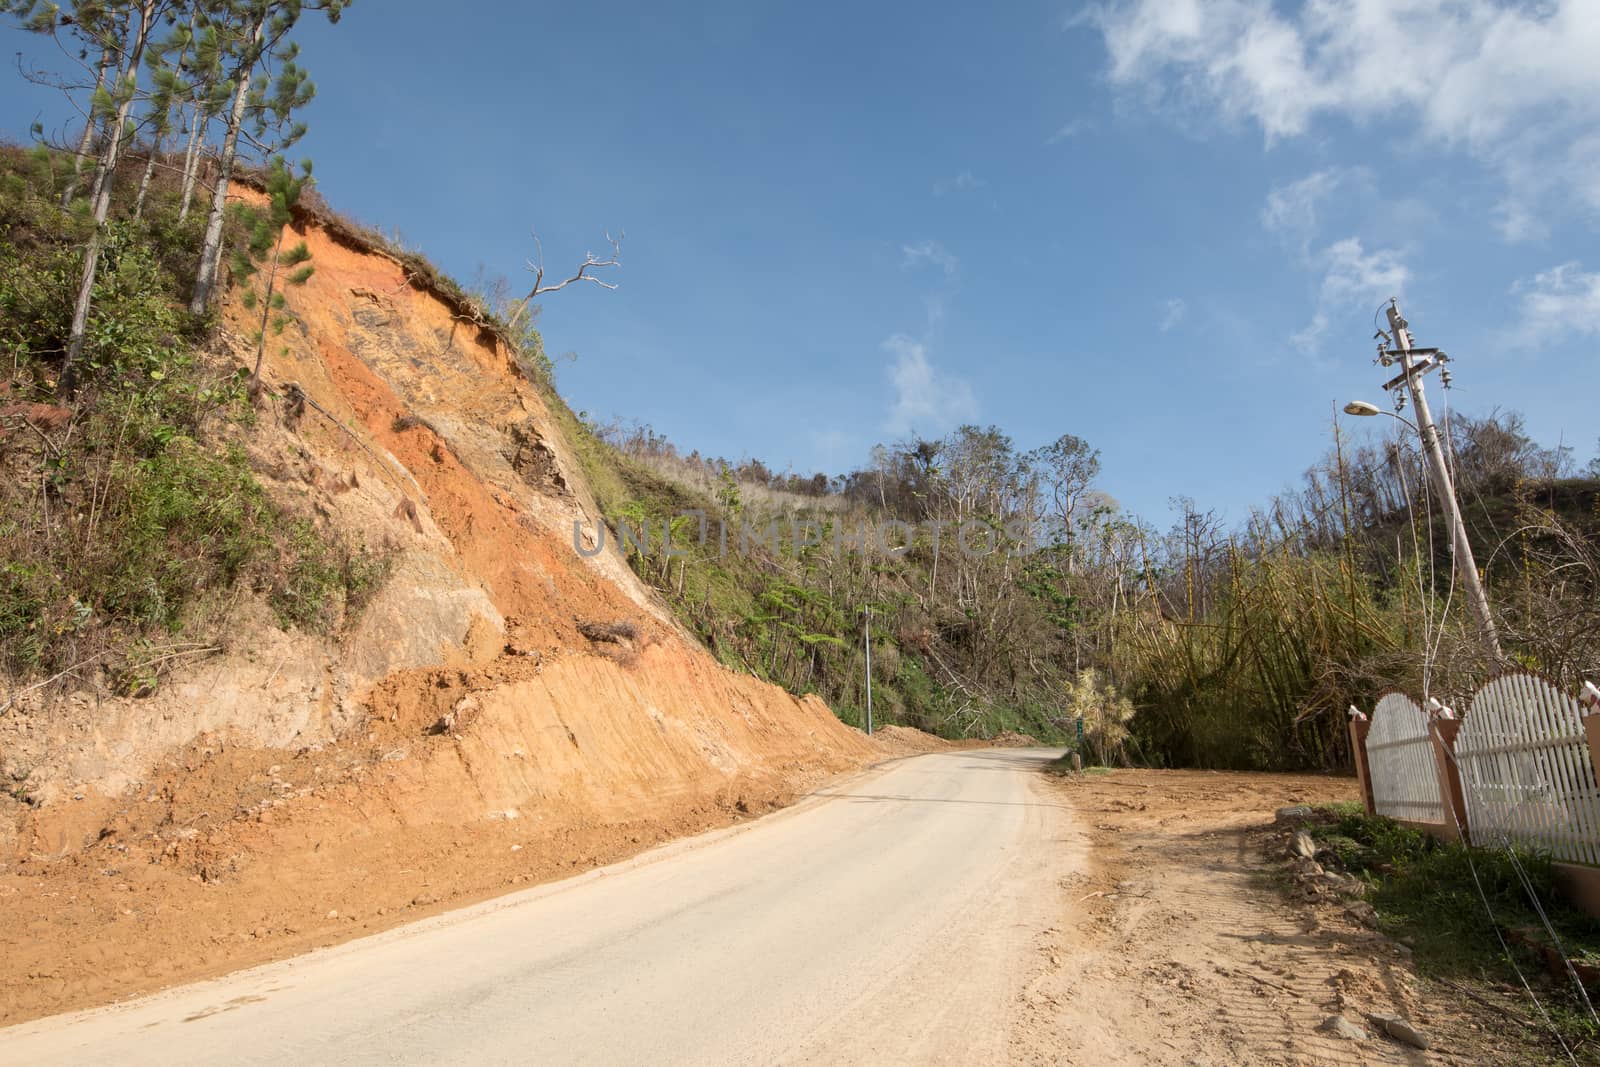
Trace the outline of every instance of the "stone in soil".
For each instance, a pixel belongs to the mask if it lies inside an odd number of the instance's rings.
[[[1345,1039],[1355,1041],[1364,1041],[1369,1039],[1368,1033],[1360,1026],[1342,1015],[1335,1015],[1327,1018],[1319,1025],[1318,1030]]]

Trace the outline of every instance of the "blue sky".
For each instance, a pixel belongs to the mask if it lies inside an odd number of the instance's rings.
[[[1600,318],[1600,4],[1578,0],[1523,6],[1479,0],[1323,0],[1307,5],[1251,0],[1149,0],[1090,8],[1025,0],[985,9],[948,3],[608,5],[438,4],[365,0],[336,28],[307,25],[304,58],[320,89],[304,146],[333,205],[402,238],[463,280],[482,267],[521,283],[537,225],[552,274],[603,248],[605,229],[627,231],[617,292],[575,286],[546,300],[541,322],[550,354],[578,353],[558,379],[575,409],[648,422],[686,449],[832,473],[863,463],[872,443],[974,422],[999,424],[1025,449],[1071,431],[1103,449],[1103,489],[1163,526],[1169,497],[1183,493],[1236,519],[1296,477],[1329,444],[1333,403],[1379,396],[1372,316],[1386,296],[1401,296],[1420,343],[1444,346],[1454,358],[1458,409],[1517,408],[1543,443],[1565,439],[1585,464],[1596,449]],[[60,122],[59,103],[20,85],[0,111],[5,136],[22,139],[34,117]],[[6,29],[10,50],[36,46]]]

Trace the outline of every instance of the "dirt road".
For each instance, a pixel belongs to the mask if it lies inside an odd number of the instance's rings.
[[[1126,771],[1061,778],[1038,772],[1053,753],[1040,750],[967,750],[919,756],[837,782],[781,813],[649,852],[622,863],[312,954],[117,1006],[0,1029],[0,1063],[454,1063],[1159,1064],[1163,1065],[1544,1062],[1538,1036],[1413,974],[1406,950],[1350,918],[1338,902],[1285,897],[1283,831],[1272,824],[1277,806],[1349,798],[1352,780],[1312,776]],[[1368,1012],[1400,1015],[1427,1031],[1433,1048],[1424,1052],[1371,1032]],[[1364,1037],[1329,1034],[1323,1023],[1339,1014]]]
[[[1071,815],[1036,769],[1053,754],[1038,749],[925,755],[843,782],[768,820],[648,854],[638,860],[330,950],[121,1006],[45,1020],[0,1032],[0,1059],[7,1063],[380,1062],[562,1063],[989,1062],[1006,1059],[1016,996],[1036,962],[1035,935],[1056,921],[1053,887],[1085,860],[1070,835]]]
[[[1512,992],[1480,988],[1504,1006],[1498,1011],[1415,973],[1408,949],[1355,919],[1337,895],[1309,896],[1288,879],[1287,831],[1273,820],[1279,806],[1356,798],[1353,779],[1309,775],[1120,770],[1052,782],[1051,796],[1069,806],[1090,862],[1071,871],[1056,889],[1058,923],[1039,934],[1036,968],[1024,985],[1011,1026],[1013,1063],[1223,1067],[1228,1064],[1496,1064],[1556,1062],[1558,1052],[1539,1031],[1510,1021],[1524,1006]],[[1428,1036],[1426,1052],[1377,1033],[1371,1014],[1399,1015]],[[1344,1034],[1328,1032],[1327,1021],[1337,1015],[1353,1028]]]

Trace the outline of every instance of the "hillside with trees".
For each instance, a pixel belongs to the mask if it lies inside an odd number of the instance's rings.
[[[960,739],[1014,731],[1078,746],[1094,762],[1331,769],[1348,765],[1344,710],[1396,685],[1449,693],[1487,668],[1464,627],[1445,536],[1413,443],[1400,434],[1358,445],[1340,436],[1300,482],[1241,521],[1225,521],[1201,501],[1175,500],[1176,522],[1166,531],[1119,508],[1093,445],[1070,433],[1029,449],[993,425],[880,445],[860,468],[836,475],[780,473],[759,462],[687,455],[652,430],[575,418],[560,400],[536,325],[537,300],[618,264],[620,237],[608,258],[588,257],[571,278],[546,285],[542,258],[526,296],[501,279],[463,288],[412,253],[386,248],[455,308],[456,321],[515,348],[522,371],[561,420],[610,526],[610,543],[724,665],[827,702],[846,723],[865,725],[869,651],[874,718]],[[220,646],[218,604],[240,587],[267,599],[281,624],[332,632],[356,616],[390,569],[381,548],[265,493],[248,447],[267,406],[303,403],[262,376],[297,321],[294,295],[320,268],[293,230],[309,217],[331,219],[304,162],[287,161],[316,92],[293,36],[306,19],[342,20],[343,0],[161,0],[61,5],[14,0],[6,11],[24,27],[58,41],[68,69],[24,73],[61,90],[83,116],[79,129],[5,154],[0,213],[0,337],[10,354],[9,441],[0,504],[7,555],[0,591],[0,657],[24,684],[73,685],[91,662],[119,693],[147,692],[171,669]],[[1468,522],[1512,659],[1570,684],[1596,665],[1596,481],[1575,476],[1570,451],[1539,447],[1511,411],[1448,418],[1448,435]],[[242,361],[219,342],[221,294],[234,293],[249,316]],[[366,247],[387,247],[373,232],[330,220]],[[69,432],[34,440],[32,413]]]
[[[875,718],[955,737],[1015,730],[1075,745],[1081,718],[1085,756],[1092,760],[1249,768],[1335,768],[1349,765],[1345,710],[1400,685],[1442,694],[1465,691],[1488,668],[1451,582],[1450,543],[1413,440],[1399,433],[1356,445],[1333,426],[1333,447],[1292,487],[1234,526],[1190,498],[1173,501],[1179,519],[1166,531],[1122,510],[1101,482],[1098,452],[1071,433],[1042,448],[1023,451],[998,427],[963,426],[945,437],[904,441],[874,449],[869,464],[840,476],[779,474],[757,460],[728,461],[684,453],[648,427],[590,423],[582,428],[596,484],[618,525],[656,530],[648,545],[626,544],[632,565],[724,661],[800,692],[818,692],[852,724],[865,719],[865,609],[870,606]],[[1511,657],[1572,685],[1600,664],[1594,624],[1600,581],[1600,480],[1576,475],[1570,449],[1545,449],[1530,440],[1515,412],[1449,418],[1448,439],[1466,517]],[[918,527],[914,537],[859,550],[857,531],[893,519]],[[965,554],[953,543],[961,524],[974,522],[993,533],[992,550]],[[776,552],[770,539],[737,545],[740,531],[762,532],[775,520],[786,532]],[[815,525],[818,543],[793,550],[796,526]],[[703,543],[690,511],[704,513],[713,532]]]

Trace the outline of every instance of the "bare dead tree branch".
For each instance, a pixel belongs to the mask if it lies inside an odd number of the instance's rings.
[[[534,284],[528,295],[519,301],[508,325],[508,331],[514,335],[518,327],[526,316],[533,302],[538,296],[559,291],[576,282],[587,281],[609,290],[615,290],[619,286],[592,275],[589,271],[610,267],[620,267],[621,243],[626,235],[620,232],[615,238],[607,231],[604,238],[613,250],[608,258],[601,259],[591,252],[586,253],[585,258],[571,277],[552,285],[544,285],[545,269],[543,262],[542,243],[534,230],[532,235],[536,248],[536,259],[528,261],[526,269],[535,276]]]

